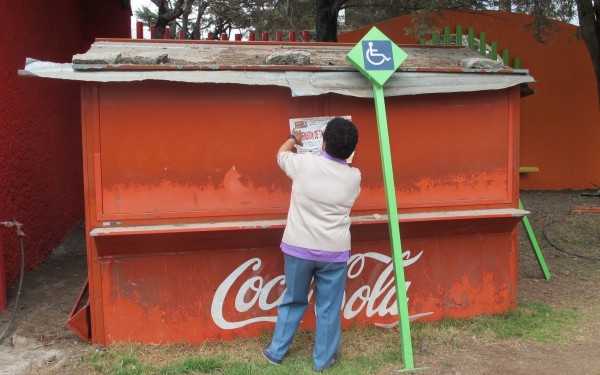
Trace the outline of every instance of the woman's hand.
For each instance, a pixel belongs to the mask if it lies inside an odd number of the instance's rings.
[[[296,144],[302,146],[303,136],[302,137],[302,132],[299,130],[294,129],[294,130],[292,133],[296,139]]]
[[[295,137],[293,138],[288,138],[280,147],[277,153],[285,152],[290,151],[292,150],[295,144],[302,145],[302,132],[298,130],[294,130],[291,134]]]

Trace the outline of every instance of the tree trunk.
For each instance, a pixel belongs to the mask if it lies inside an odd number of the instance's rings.
[[[189,30],[189,16],[191,12],[194,1],[190,0],[186,0],[183,6],[182,21],[183,39],[188,39],[190,34],[188,28]]]
[[[591,0],[577,0],[578,18],[579,20],[580,30],[589,52],[592,62],[594,68],[596,85],[597,85],[598,103],[600,108],[600,1],[596,0],[594,5]]]
[[[338,15],[339,11],[346,0],[315,0],[316,28],[315,40],[319,42],[337,42],[337,37]]]
[[[173,9],[169,9],[169,5],[167,0],[153,0],[153,2],[158,8],[158,18],[156,24],[155,32],[152,38],[159,39],[165,38],[164,37],[165,28],[174,20],[181,16],[183,12],[183,4],[184,0],[177,0]]]
[[[511,12],[512,8],[512,1],[510,0],[500,0],[499,3],[499,10]]]
[[[202,18],[203,15],[208,6],[208,2],[206,1],[202,1],[199,5],[198,14],[197,12],[197,17],[193,26],[192,33],[194,39],[201,39],[200,25]]]

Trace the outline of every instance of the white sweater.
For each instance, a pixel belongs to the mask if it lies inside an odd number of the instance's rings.
[[[293,180],[291,198],[286,227],[283,236],[283,242],[290,245],[324,251],[337,252],[349,251],[351,247],[350,228],[350,211],[360,192],[361,175],[359,170],[337,161],[331,160],[326,157],[309,153],[303,154],[298,154],[291,152],[282,152],[277,155],[277,161],[282,170]]]

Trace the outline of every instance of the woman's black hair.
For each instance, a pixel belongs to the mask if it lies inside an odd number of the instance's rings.
[[[326,141],[326,147],[325,151],[332,156],[341,159],[347,159],[355,150],[358,140],[358,131],[355,125],[349,120],[340,117],[336,117],[329,121],[323,134],[323,140]]]

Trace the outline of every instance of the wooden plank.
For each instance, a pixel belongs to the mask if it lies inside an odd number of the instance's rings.
[[[502,54],[503,54],[503,62],[505,66],[510,66],[509,50],[505,49]]]
[[[571,208],[571,212],[576,213],[600,213],[600,207],[598,206],[572,206]]]
[[[484,32],[480,32],[479,39],[479,51],[480,55],[485,56],[487,55],[486,36],[486,33]]]
[[[468,30],[468,48],[473,49],[474,49],[474,29],[471,27],[469,27]]]
[[[498,48],[496,40],[491,43],[491,54],[490,58],[495,61],[498,57]]]
[[[523,174],[526,173],[534,173],[539,172],[539,167],[527,166],[520,166],[519,169],[519,173]]]
[[[444,45],[451,45],[451,41],[450,26],[445,26],[444,29]]]

